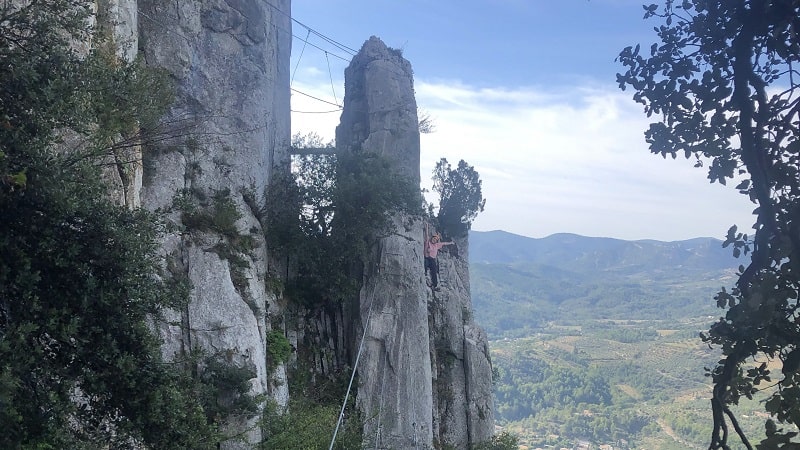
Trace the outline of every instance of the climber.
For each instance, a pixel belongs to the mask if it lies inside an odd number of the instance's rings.
[[[441,236],[437,233],[429,236],[429,227],[427,223],[425,225],[424,263],[426,276],[429,270],[431,275],[431,286],[433,290],[438,290],[438,280],[439,270],[437,258],[439,250],[444,246],[448,245],[452,245],[455,243],[450,241],[446,242],[440,242]]]

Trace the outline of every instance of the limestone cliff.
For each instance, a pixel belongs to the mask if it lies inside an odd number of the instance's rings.
[[[142,154],[140,145],[121,145],[106,156],[104,163],[104,178],[108,185],[112,199],[121,205],[136,208],[141,206],[141,193],[143,177]],[[96,24],[109,37],[118,58],[131,62],[136,58],[138,41],[136,9],[137,5],[135,0],[110,0],[108,1],[96,1],[94,5],[96,13]],[[65,136],[68,141],[70,136]]]
[[[174,276],[188,280],[192,285],[190,302],[182,311],[174,311],[158,326],[165,339],[164,354],[170,358],[198,348],[227,363],[250,369],[256,375],[251,381],[253,394],[268,394],[284,403],[288,395],[283,367],[268,374],[266,334],[271,327],[266,315],[274,305],[276,296],[265,287],[268,256],[259,216],[265,190],[275,166],[285,166],[290,135],[288,73],[291,38],[288,0],[202,0],[183,2],[138,0],[138,47],[147,64],[167,69],[177,85],[176,102],[162,123],[170,139],[145,150],[142,202],[146,208],[166,210],[177,227],[162,240],[168,266]],[[231,425],[246,433],[250,442],[260,440],[259,428],[240,423]],[[228,441],[222,448],[238,448],[239,444]]]
[[[434,410],[434,428],[440,442],[459,448],[468,448],[468,444],[482,442],[490,438],[494,431],[494,417],[492,381],[492,370],[486,333],[474,322],[471,300],[468,259],[468,237],[454,239],[455,246],[447,246],[439,253],[440,277],[440,289],[429,302],[432,364],[434,368],[433,374]]]

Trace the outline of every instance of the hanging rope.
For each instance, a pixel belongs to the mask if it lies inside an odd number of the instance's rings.
[[[334,85],[330,63],[328,56],[328,52],[326,50],[325,55],[329,72],[329,77],[331,85],[333,96],[335,101],[338,105],[338,101],[335,90]]]
[[[290,88],[291,92],[295,92],[318,101],[335,106],[336,106],[340,108],[343,106],[336,103],[334,103],[327,101],[298,90],[293,88]]]
[[[418,450],[417,420],[416,409],[417,404],[415,395],[412,395],[412,402],[413,420],[412,424],[414,448]],[[407,362],[406,366],[408,373],[408,379],[411,379],[411,375],[410,371],[411,367],[410,360],[410,351],[407,345],[406,347],[407,357]]]
[[[342,406],[340,412],[336,427],[333,434],[329,449],[332,450],[339,429],[343,420],[345,408],[347,403],[358,365],[362,353],[366,335],[369,327],[374,299],[375,287],[373,291],[369,309],[367,319],[357,355],[354,365],[344,401]]]
[[[308,39],[312,30],[308,29],[308,33],[306,39],[304,40],[304,44],[302,48],[294,69],[292,75],[290,82],[290,89],[291,87],[297,70],[300,62],[302,58]],[[327,51],[326,53],[326,58],[327,56]]]

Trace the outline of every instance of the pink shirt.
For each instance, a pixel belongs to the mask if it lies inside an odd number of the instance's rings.
[[[441,248],[449,243],[445,243],[441,242],[437,243],[432,243],[426,240],[424,248],[424,256],[427,257],[435,258],[438,256],[438,252]]]

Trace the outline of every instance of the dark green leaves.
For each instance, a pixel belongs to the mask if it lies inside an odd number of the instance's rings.
[[[352,271],[357,270],[370,246],[385,233],[391,232],[391,215],[397,212],[419,214],[421,201],[418,186],[396,173],[388,160],[370,152],[354,152],[304,155],[295,157],[291,173],[274,177],[266,196],[267,243],[275,250],[290,252],[291,263],[296,265],[296,276],[286,284],[290,296],[310,307],[332,301],[338,301],[355,292],[358,277],[353,276]],[[293,145],[299,149],[333,149],[332,145],[323,146],[317,135],[295,136]]]
[[[110,201],[100,166],[120,151],[139,142],[139,125],[153,121],[171,99],[162,75],[136,63],[129,64],[98,48],[80,54],[76,49],[103,41],[88,25],[93,3],[81,0],[0,2],[0,218],[0,431],[0,448],[73,449],[117,448],[190,449],[214,448],[221,439],[207,415],[211,405],[200,402],[197,395],[205,381],[191,376],[180,363],[168,364],[162,360],[159,339],[151,330],[162,308],[185,302],[186,285],[164,279],[156,250],[160,227],[159,217],[142,210],[129,210]]]
[[[472,222],[484,208],[486,200],[482,197],[481,182],[478,172],[463,160],[459,161],[457,168],[453,169],[446,159],[442,158],[436,165],[433,175],[433,190],[439,193],[440,197],[438,213],[437,217],[439,226],[446,236],[453,237],[459,237],[465,235],[469,231]]]
[[[726,309],[726,317],[713,325],[703,339],[722,348],[725,357],[713,372],[715,399],[714,432],[710,448],[728,448],[728,420],[735,426],[734,417],[726,405],[735,404],[741,395],[749,396],[770,378],[763,367],[741,371],[751,358],[767,355],[781,359],[790,368],[779,382],[780,389],[765,406],[776,422],[767,422],[767,437],[758,448],[797,448],[787,440],[795,434],[777,425],[795,428],[800,422],[799,381],[793,368],[798,358],[795,347],[800,340],[798,321],[800,282],[800,131],[800,110],[795,106],[798,86],[794,70],[800,59],[800,42],[795,38],[800,7],[796,2],[755,2],[744,0],[717,2],[683,0],[678,8],[673,0],[666,0],[661,12],[656,4],[645,7],[645,18],[659,17],[664,23],[655,28],[661,43],[652,45],[649,58],[642,58],[628,46],[621,51],[619,59],[627,71],[616,78],[622,89],[632,86],[635,100],[643,105],[646,113],[660,116],[645,134],[652,152],[664,155],[682,153],[711,161],[706,166],[709,180],[723,184],[734,178],[737,190],[757,204],[755,234],[750,237],[730,228],[724,246],[732,246],[734,255],[750,255],[751,263],[741,267],[737,284],[731,291],[722,290],[716,297],[718,306]]]

